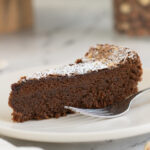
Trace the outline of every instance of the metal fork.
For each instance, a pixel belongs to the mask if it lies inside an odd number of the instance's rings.
[[[135,99],[134,98],[138,95],[146,91],[150,90],[150,88],[145,88],[147,89],[144,89],[129,97],[128,98],[117,103],[104,108],[96,109],[91,109],[77,108],[69,106],[65,106],[65,109],[68,109],[74,112],[89,116],[104,118],[114,118],[119,117],[123,115],[129,111],[130,109],[130,107],[132,103]]]

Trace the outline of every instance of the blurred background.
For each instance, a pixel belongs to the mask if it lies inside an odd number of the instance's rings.
[[[150,14],[149,0],[139,0],[135,1],[127,0],[115,0],[115,4],[113,0],[57,0],[26,0],[26,2],[23,0],[0,0],[0,63],[1,73],[19,70],[39,66],[72,63],[76,58],[80,58],[89,48],[89,47],[99,43],[103,43],[116,44],[120,46],[130,47],[131,48],[137,50],[142,60],[144,67],[150,67],[150,63],[149,59],[150,55],[150,41],[149,32],[150,28],[145,28],[145,24],[141,26],[141,22],[149,20]],[[146,25],[150,25],[149,21]],[[143,16],[146,16],[144,21]],[[144,13],[146,9],[147,13]],[[132,25],[133,21],[135,25]]]

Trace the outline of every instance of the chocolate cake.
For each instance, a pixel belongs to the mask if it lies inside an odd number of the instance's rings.
[[[150,0],[113,0],[114,4],[114,16],[115,28],[121,33],[123,33],[127,34],[131,36],[146,36],[150,35]]]
[[[9,101],[9,105],[13,110],[12,117],[13,121],[20,122],[35,119],[57,118],[61,116],[64,116],[73,112],[64,108],[64,106],[72,106],[82,108],[102,108],[107,106],[118,102],[137,92],[137,86],[139,81],[141,80],[142,70],[140,58],[136,52],[127,48],[120,47],[106,44],[102,45],[99,44],[88,51],[83,58],[77,60],[73,64],[61,66],[41,72],[34,73],[34,74],[22,77],[17,83],[12,84],[11,88],[12,90],[10,94]]]

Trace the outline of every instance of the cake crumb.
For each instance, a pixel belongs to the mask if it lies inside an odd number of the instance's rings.
[[[77,64],[84,62],[81,60],[83,59],[78,59],[74,62]]]

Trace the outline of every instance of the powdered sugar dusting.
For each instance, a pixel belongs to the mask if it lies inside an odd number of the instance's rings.
[[[71,65],[58,66],[58,67],[52,69],[46,70],[42,72],[38,72],[31,75],[26,76],[26,80],[31,79],[39,79],[45,77],[46,77],[49,75],[60,75],[65,76],[63,75],[71,76],[74,74],[85,74],[92,71],[97,71],[103,69],[109,68],[110,69],[117,66],[120,63],[124,63],[128,58],[132,59],[136,59],[134,58],[137,57],[137,53],[127,48],[124,48],[111,45],[107,45],[105,46],[109,46],[109,53],[108,55],[104,55],[105,53],[103,54],[104,56],[102,57],[101,49],[96,49],[97,47],[94,49],[95,51],[92,50],[90,54],[90,50],[88,54],[84,55],[86,56],[82,59],[82,63],[75,63]],[[22,82],[24,80],[23,78]],[[101,45],[104,46],[106,45]]]
[[[90,71],[93,71],[101,69],[107,68],[107,65],[103,64],[99,61],[91,61],[93,62],[88,62],[77,64],[69,65],[59,66],[53,69],[48,70],[41,72],[34,73],[32,76],[28,76],[28,78],[34,78],[38,79],[42,77],[46,77],[46,76],[51,74],[56,75],[67,75],[69,76],[73,74],[84,74]]]
[[[100,44],[95,47],[91,47],[89,51],[86,53],[85,58],[90,59],[88,60],[92,59],[101,61],[103,63],[107,64],[109,68],[110,64],[112,66],[114,65],[115,67],[117,63],[118,64],[123,61],[124,61],[128,58],[133,58],[138,55],[137,54],[136,52],[129,49],[130,48],[125,48],[113,45],[104,44]]]

